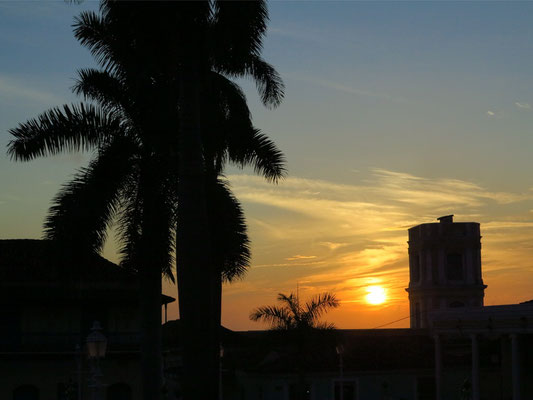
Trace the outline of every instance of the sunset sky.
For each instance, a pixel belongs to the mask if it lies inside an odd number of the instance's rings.
[[[274,303],[277,293],[299,290],[302,299],[327,290],[337,294],[343,305],[324,318],[342,328],[373,328],[409,316],[406,288],[408,284],[407,228],[434,220],[441,215],[455,214],[455,221],[481,222],[483,277],[487,285],[485,305],[514,303],[533,299],[533,2],[300,2],[270,1],[271,20],[263,54],[278,70],[286,83],[286,100],[275,111],[263,108],[250,81],[239,82],[245,87],[256,125],[269,135],[285,153],[290,176],[276,186],[268,183],[248,169],[226,171],[234,191],[245,207],[253,250],[252,268],[243,281],[224,287],[223,324],[232,329],[260,329],[266,326],[247,320],[253,307]],[[56,2],[0,1],[0,150],[0,238],[39,238],[48,205],[62,183],[89,160],[91,154],[68,154],[27,163],[12,163],[6,156],[7,130],[53,106],[76,101],[70,91],[77,69],[94,65],[88,51],[78,45],[71,32],[72,17],[83,9],[96,9],[98,2],[88,1],[79,6]],[[378,306],[367,303],[370,286],[383,288],[387,300]],[[103,255],[118,262],[112,237]],[[165,293],[176,297],[176,289],[165,282]],[[408,318],[386,327],[407,327]],[[169,317],[176,318],[178,309],[174,306]]]

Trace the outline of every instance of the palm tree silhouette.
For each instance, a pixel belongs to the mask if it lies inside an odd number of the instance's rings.
[[[16,139],[9,144],[9,152],[14,159],[26,160],[67,150],[97,149],[97,156],[66,185],[54,200],[45,224],[45,237],[65,242],[78,243],[71,248],[101,250],[112,218],[118,218],[122,243],[122,264],[138,269],[143,283],[143,364],[149,373],[143,378],[145,398],[156,398],[160,380],[158,372],[159,359],[161,270],[171,277],[173,238],[177,208],[192,204],[193,212],[180,211],[178,244],[192,243],[192,248],[210,250],[201,254],[194,267],[181,260],[179,271],[191,271],[180,279],[180,312],[187,315],[187,294],[199,289],[199,280],[210,285],[201,313],[210,325],[198,324],[199,314],[189,325],[189,341],[205,348],[214,347],[220,318],[220,272],[228,279],[237,276],[228,266],[235,265],[240,272],[248,261],[246,227],[238,218],[243,213],[226,186],[217,178],[227,161],[243,165],[252,164],[256,170],[274,181],[284,173],[282,155],[268,139],[252,126],[245,98],[239,88],[220,72],[233,76],[249,73],[264,80],[261,91],[266,102],[274,105],[282,87],[273,69],[256,57],[239,70],[235,62],[220,62],[202,75],[202,91],[211,95],[195,99],[194,111],[202,110],[205,117],[200,143],[184,143],[183,137],[193,136],[183,125],[185,120],[190,122],[193,111],[185,112],[190,105],[182,96],[188,89],[198,94],[199,88],[182,88],[190,84],[183,63],[169,64],[168,59],[144,57],[153,51],[151,32],[143,29],[131,30],[132,22],[142,19],[159,34],[163,25],[167,33],[171,26],[148,17],[180,18],[176,11],[189,11],[176,4],[151,7],[141,2],[135,7],[109,1],[102,3],[103,15],[84,13],[78,18],[75,32],[80,42],[90,48],[104,70],[82,70],[74,90],[97,104],[70,106],[51,110],[11,131]],[[197,193],[218,192],[233,206],[236,248],[242,252],[239,259],[236,249],[223,257],[219,246],[207,246],[219,226],[217,212],[222,207],[198,197]],[[202,204],[215,222],[212,227],[190,224]],[[197,364],[191,368],[194,383],[201,379]],[[211,376],[217,378],[218,363],[211,359]],[[193,160],[188,159],[199,144],[202,153]],[[218,318],[205,318],[205,311],[215,312],[218,308]],[[193,355],[195,359],[205,362],[205,352]],[[218,36],[223,38],[231,24],[222,29]],[[224,18],[217,18],[218,23],[232,18],[231,13]],[[207,269],[201,261],[202,256],[210,262]],[[218,10],[222,14],[229,14],[225,5]],[[178,78],[164,70],[167,66]],[[214,265],[222,259],[224,267]],[[190,144],[193,151],[183,151]],[[197,196],[190,200],[189,193]]]
[[[316,346],[323,346],[325,337],[316,333],[331,332],[334,328],[333,324],[319,321],[322,315],[332,308],[337,308],[340,304],[338,300],[334,294],[328,292],[317,295],[304,304],[300,304],[299,297],[291,292],[288,296],[282,293],[278,293],[278,300],[282,306],[263,306],[254,310],[250,315],[251,321],[262,321],[270,324],[272,330],[279,331],[285,331],[288,341],[296,345],[296,353],[294,357],[298,380],[294,394],[297,400],[302,400],[308,398],[305,377],[305,372],[309,357],[316,350]]]
[[[301,330],[303,331],[313,329],[333,329],[335,325],[322,322],[318,319],[331,308],[337,308],[340,304],[335,295],[327,292],[316,296],[302,306],[299,301],[299,297],[292,293],[288,296],[282,293],[278,293],[278,299],[282,304],[282,306],[263,306],[256,309],[250,314],[251,321],[261,321],[269,323],[272,329],[279,330]]]
[[[216,320],[205,316],[214,314],[218,306],[217,295],[216,269],[211,261],[210,240],[205,187],[207,169],[202,146],[203,138],[207,133],[205,124],[207,113],[204,101],[215,82],[214,73],[227,78],[249,76],[255,80],[263,101],[267,106],[277,106],[283,95],[283,86],[275,70],[260,57],[262,42],[266,30],[267,10],[264,0],[240,3],[217,1],[142,3],[129,3],[109,0],[102,2],[104,25],[87,13],[86,29],[83,33],[85,42],[97,57],[106,60],[108,68],[114,69],[121,63],[134,71],[141,64],[143,68],[148,68],[147,80],[139,86],[141,92],[147,87],[159,84],[158,97],[148,100],[152,102],[159,100],[172,105],[177,98],[179,118],[179,155],[178,218],[180,228],[177,232],[178,273],[180,314],[184,328],[184,336],[188,344],[184,349],[187,376],[185,380],[187,396],[216,397],[216,386],[204,383],[214,382],[218,375],[218,326]],[[162,121],[172,113],[165,112],[156,116]],[[200,286],[205,296],[197,296]],[[163,128],[173,125],[165,122]]]

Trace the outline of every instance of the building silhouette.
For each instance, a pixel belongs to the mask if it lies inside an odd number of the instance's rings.
[[[302,338],[288,332],[256,331],[227,333],[223,336],[224,356],[222,360],[223,398],[239,400],[476,400],[533,400],[533,302],[495,306],[483,306],[485,286],[482,276],[480,223],[471,222],[453,222],[453,215],[439,218],[439,222],[421,224],[409,229],[409,262],[410,280],[408,289],[411,314],[411,329],[336,329],[331,337],[307,337],[308,346],[302,345]],[[178,365],[180,341],[174,341],[175,335],[169,335],[167,345],[174,349],[166,354],[169,364]],[[304,398],[298,396],[297,386],[305,385]],[[173,370],[172,379],[179,381],[179,367]]]
[[[406,290],[409,294],[411,322],[411,328],[427,328],[429,324],[428,318],[431,311],[451,308],[468,307],[483,307],[484,290],[487,286],[483,284],[481,264],[481,239],[479,223],[471,222],[453,222],[453,215],[438,217],[439,223],[426,223],[418,225],[409,229],[409,263],[410,279],[409,286]]]
[[[0,400],[89,400],[91,393],[91,364],[87,358],[86,339],[95,321],[99,322],[107,339],[107,353],[101,365],[105,400],[131,400],[140,399],[140,360],[139,281],[136,275],[95,254],[72,256],[56,248],[49,241],[35,240],[0,240]],[[162,296],[162,306],[174,301],[172,297]]]
[[[221,383],[223,400],[533,400],[533,302],[493,306],[483,306],[485,286],[482,277],[480,224],[453,222],[453,216],[444,216],[436,223],[421,224],[409,229],[409,261],[410,281],[407,289],[411,313],[411,329],[342,329],[302,336],[289,332],[256,331],[238,332],[222,329]],[[46,241],[0,239],[0,399],[27,400],[88,400],[88,364],[83,348],[91,323],[99,319],[108,338],[108,354],[101,364],[104,376],[104,400],[135,400],[140,398],[140,373],[138,303],[137,299],[139,281],[135,275],[96,255],[88,257],[59,257]],[[183,371],[180,325],[178,320],[163,325],[165,395],[168,400],[179,400],[181,395],[180,384]],[[72,388],[81,387],[81,396],[72,392]],[[162,297],[163,306],[174,299]]]

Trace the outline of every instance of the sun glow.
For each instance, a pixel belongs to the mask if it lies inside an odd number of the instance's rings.
[[[365,289],[368,293],[365,297],[366,301],[370,304],[375,305],[381,304],[385,302],[387,298],[385,289],[383,287],[379,286],[370,286]]]

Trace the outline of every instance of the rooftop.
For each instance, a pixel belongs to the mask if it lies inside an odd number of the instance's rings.
[[[51,299],[65,300],[77,298],[83,296],[106,299],[110,297],[131,301],[138,289],[139,282],[135,271],[126,269],[114,263],[95,253],[78,254],[72,255],[70,251],[59,246],[51,241],[30,239],[9,239],[0,241],[0,297],[5,298],[14,297],[23,299],[27,301],[39,301],[39,299]],[[162,303],[167,304],[176,300],[171,297],[162,295]]]

